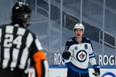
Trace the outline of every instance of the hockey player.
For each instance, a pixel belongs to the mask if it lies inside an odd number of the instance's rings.
[[[7,24],[0,26],[0,77],[28,77],[29,69],[30,65],[33,65],[35,69],[36,75],[36,77],[48,77],[48,65],[47,58],[44,52],[43,53],[43,49],[41,45],[41,44],[35,34],[31,32],[31,31],[27,29],[29,22],[30,24],[31,14],[31,10],[30,6],[26,3],[21,2],[17,2],[13,7],[12,9],[12,13],[11,20],[12,20],[10,24]]]
[[[99,74],[100,76],[100,69],[98,65],[96,63],[95,55],[93,49],[92,50],[92,45],[90,39],[87,38],[83,36],[84,32],[84,28],[85,29],[83,24],[79,23],[77,23],[74,27],[73,31],[74,31],[75,36],[69,39],[66,43],[64,52],[62,54],[63,59],[65,63],[68,68],[67,75],[67,77],[89,77],[88,66],[89,66],[89,62],[92,64],[95,72],[94,75],[98,76]]]

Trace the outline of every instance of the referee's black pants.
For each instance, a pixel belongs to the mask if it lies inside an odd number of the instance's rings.
[[[28,77],[28,75],[23,73],[23,71],[18,69],[12,69],[14,70],[8,69],[0,69],[0,77]]]

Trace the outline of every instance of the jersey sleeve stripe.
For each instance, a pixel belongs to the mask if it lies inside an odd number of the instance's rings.
[[[88,58],[95,58],[95,56],[91,56]]]
[[[94,51],[93,53],[89,54],[89,56],[94,55]]]

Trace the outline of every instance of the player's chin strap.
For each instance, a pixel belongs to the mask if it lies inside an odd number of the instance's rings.
[[[93,65],[93,68],[95,72],[92,74],[95,76],[100,77],[100,66],[98,65]]]

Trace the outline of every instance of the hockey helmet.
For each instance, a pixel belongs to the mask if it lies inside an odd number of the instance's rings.
[[[26,3],[20,2],[18,2],[13,6],[12,11],[12,18],[11,18],[13,22],[20,22],[18,21],[22,22],[26,21],[30,16],[31,18],[31,10],[30,6]]]
[[[83,30],[84,32],[84,28],[85,29],[83,24],[81,23],[76,23],[73,30],[74,30],[78,28]]]

